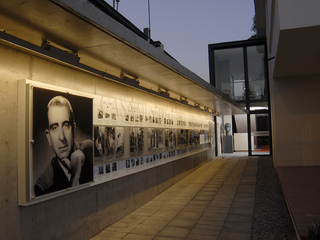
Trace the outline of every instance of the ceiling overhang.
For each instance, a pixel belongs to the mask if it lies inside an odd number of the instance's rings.
[[[319,45],[320,37],[320,26],[313,26],[311,27],[297,28],[280,30],[278,44],[275,59],[274,73],[273,78],[280,78],[296,76],[319,75],[320,73],[320,57],[320,50],[317,46]]]
[[[141,81],[139,85],[131,84],[131,86],[147,91],[148,87],[157,95],[161,97],[165,91],[164,97],[168,93],[173,96],[179,96],[183,100],[187,99],[191,103],[201,106],[201,109],[210,109],[222,115],[241,114],[248,113],[231,99],[182,65],[162,50],[151,44],[145,39],[113,19],[96,6],[86,0],[13,0],[0,2],[1,17],[0,28],[8,34],[2,34],[2,42],[9,44],[20,45],[13,42],[20,38],[24,49],[45,57],[46,56],[64,63],[118,82],[125,85],[122,76]],[[52,51],[39,46],[45,42],[55,47],[77,54],[77,57],[71,57],[64,61],[52,55]],[[4,40],[7,35],[8,39]]]

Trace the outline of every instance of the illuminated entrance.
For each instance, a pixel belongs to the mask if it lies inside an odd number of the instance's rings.
[[[266,53],[266,39],[255,39],[251,40],[214,44],[209,45],[210,80],[211,84],[226,94],[240,105],[249,111],[249,114],[245,115],[223,116],[223,128],[220,127],[222,138],[223,152],[229,153],[234,152],[247,151],[249,155],[272,155],[270,115],[270,109],[268,77]],[[232,145],[230,150],[230,138],[232,138]],[[230,126],[231,130],[227,132]]]

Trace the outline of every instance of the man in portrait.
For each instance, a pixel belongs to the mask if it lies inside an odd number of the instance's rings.
[[[62,96],[54,96],[47,105],[47,111],[48,127],[45,131],[46,138],[48,143],[55,155],[40,176],[36,182],[34,188],[35,195],[38,196],[75,186],[92,181],[93,179],[92,162],[93,154],[93,141],[89,139],[79,142],[75,141],[76,132],[77,128],[72,107],[68,99]]]
[[[226,123],[225,126],[226,136],[231,136],[232,135],[231,132],[231,124],[230,123]]]

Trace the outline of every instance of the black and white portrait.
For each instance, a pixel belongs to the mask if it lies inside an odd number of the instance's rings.
[[[142,128],[137,128],[131,127],[130,129],[129,127],[130,137],[130,155],[133,156],[139,155],[143,153],[144,147],[144,129]]]
[[[117,170],[117,162],[113,162],[115,163],[112,163],[112,172],[116,172]]]
[[[34,140],[33,149],[33,172],[34,194],[37,196],[57,191],[89,182],[93,180],[93,152],[92,129],[92,99],[65,93],[34,87],[33,90],[33,136]]]
[[[188,136],[189,130],[185,129],[178,129],[178,136],[177,134],[178,142],[178,148],[184,148],[188,146]]]
[[[124,151],[124,128],[122,127],[99,126],[98,126],[94,126],[94,156],[95,162],[101,162],[106,160],[119,158],[123,157]]]
[[[116,127],[115,130],[115,148],[116,158],[120,158],[123,157],[124,153],[124,128],[122,127]]]
[[[106,138],[105,133],[106,135],[105,128],[106,127],[102,127],[96,126],[94,128],[94,155],[96,162],[98,162],[97,159],[101,158],[105,155],[106,151]]]
[[[176,140],[174,139],[176,138],[175,129],[165,129],[164,132],[164,144],[165,150],[175,149],[173,148],[175,148],[175,144]]]
[[[105,167],[105,171],[106,173],[110,173],[110,164],[106,164]]]
[[[130,160],[126,160],[126,168],[130,168]]]

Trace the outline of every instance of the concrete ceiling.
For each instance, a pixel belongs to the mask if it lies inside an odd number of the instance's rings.
[[[222,114],[246,114],[245,110],[221,92],[192,72],[187,69],[162,50],[154,46],[104,13],[89,1],[85,0],[5,0],[0,2],[1,19],[0,24],[0,29],[11,35],[40,47],[43,41],[47,41],[52,45],[64,50],[68,50],[78,54],[80,63],[119,78],[122,72],[130,77],[139,79],[143,82],[168,90],[176,95],[184,97],[191,101],[213,110]]]
[[[279,78],[295,76],[316,75],[320,75],[320,48],[318,47],[320,40],[320,26],[311,26],[313,27],[297,28],[280,30],[277,52],[275,57],[274,78]]]

